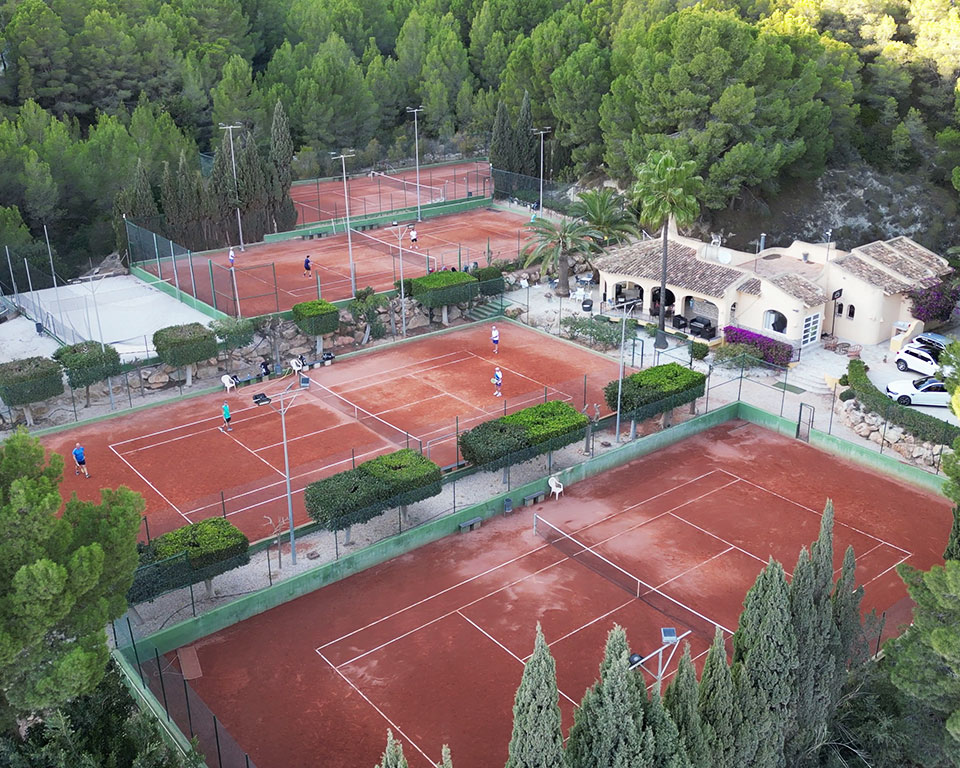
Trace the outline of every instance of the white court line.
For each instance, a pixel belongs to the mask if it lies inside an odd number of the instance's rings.
[[[912,557],[912,554],[908,554],[902,558],[896,563],[886,569],[868,581],[859,586],[865,587],[874,581],[880,578],[903,563],[911,557]]]
[[[416,742],[412,739],[374,703],[348,678],[336,667],[318,650],[316,651],[327,664],[349,685],[398,733],[408,742],[427,760],[430,765],[436,765],[438,761],[432,760],[420,747]]]
[[[129,455],[186,439],[202,435],[219,427],[215,424],[208,427],[195,431],[142,446],[124,451],[124,455]],[[266,412],[244,418],[242,423],[246,424],[258,418],[264,418],[269,416],[269,409]],[[222,417],[212,417],[203,421],[222,421]],[[153,436],[151,435],[145,435],[144,437]],[[117,443],[114,445],[119,445],[123,443]],[[239,420],[235,423],[241,423]]]
[[[364,376],[351,378],[352,383],[360,382],[369,379],[374,379],[373,384],[365,384],[336,392],[339,394],[344,395],[365,389],[374,384],[392,381],[412,375],[416,375],[431,370],[467,361],[472,354],[468,352],[466,357],[459,357],[454,360],[400,374],[404,369],[412,368],[454,355],[460,355],[463,351],[454,351],[426,359],[389,368]],[[387,374],[399,374],[393,376]]]
[[[616,612],[633,603],[638,598],[631,598],[631,599],[612,609],[596,617],[592,620],[581,626],[556,639],[547,645],[552,646],[583,630],[599,621],[601,621]]]
[[[188,523],[192,522],[185,514],[162,493],[135,468],[111,445],[110,448],[119,459],[123,462],[167,503],[172,508],[179,514],[186,519]]]
[[[238,440],[231,434],[221,429],[220,431],[235,442],[237,444],[272,470],[285,478],[287,476],[281,470],[275,467],[269,462],[262,457],[258,455],[256,451],[248,447],[243,443]]]
[[[525,379],[541,387],[552,388],[546,384],[505,366],[500,366],[502,370],[507,371],[518,377]],[[468,351],[469,354],[478,359],[489,364],[495,364],[495,361],[490,357],[479,355],[471,351]],[[498,354],[496,357],[499,358]]]
[[[457,614],[484,635],[501,648],[518,662],[522,665],[525,665],[525,661],[515,654],[502,643],[460,611],[458,609]],[[576,706],[576,702],[561,690],[558,688],[558,693]]]
[[[344,426],[351,426],[355,424],[356,420],[349,420],[303,434],[296,437],[288,438],[287,443],[289,444],[301,439],[315,436],[325,432],[337,429]],[[252,449],[258,452],[278,447],[283,445],[282,441]],[[321,401],[312,401],[318,404]]]
[[[822,518],[823,513],[792,500],[780,494],[770,490],[758,484],[729,472],[726,472],[744,482],[792,504],[815,514]],[[835,519],[835,523],[868,537],[908,555],[914,554],[907,550],[882,539],[856,527]]]

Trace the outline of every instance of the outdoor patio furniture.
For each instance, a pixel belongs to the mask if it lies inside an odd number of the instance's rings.
[[[703,338],[713,338],[714,334],[712,321],[708,318],[700,316],[695,316],[689,323],[690,333]]]
[[[673,328],[678,329],[683,329],[687,327],[687,322],[686,318],[682,315],[674,315],[672,322]]]
[[[862,345],[849,345],[847,351],[847,356],[852,359],[859,359],[862,349]]]
[[[839,342],[836,336],[829,335],[824,338],[823,343],[823,349],[831,351],[835,351]]]
[[[847,350],[851,347],[850,343],[846,342],[838,342],[835,347],[834,350],[837,354],[842,355],[847,355]]]

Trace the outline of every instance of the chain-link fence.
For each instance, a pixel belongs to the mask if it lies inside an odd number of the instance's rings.
[[[494,187],[493,192],[495,199],[508,201],[535,209],[539,206],[541,187],[541,180],[537,177],[528,176],[494,168],[491,172]],[[570,191],[576,186],[572,183],[561,183],[543,180],[542,185],[543,207],[567,215],[570,207],[575,201]]]

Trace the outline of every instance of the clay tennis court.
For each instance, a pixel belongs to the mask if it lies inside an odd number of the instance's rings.
[[[417,206],[417,173],[415,167],[401,170],[386,170],[360,176],[347,176],[347,190],[350,216],[356,216]],[[422,166],[420,170],[420,206],[437,202],[464,199],[472,196],[487,197],[493,193],[493,185],[489,162],[482,160],[438,166]],[[317,179],[294,183],[289,192],[298,215],[297,223],[302,224],[344,217],[347,212],[342,177],[323,180]]]
[[[852,544],[858,557],[857,581],[865,586],[864,609],[887,613],[887,634],[909,618],[909,600],[893,568],[903,561],[924,569],[938,561],[951,521],[946,500],[737,419],[566,489],[563,498],[485,522],[477,532],[447,537],[202,639],[195,644],[203,675],[191,684],[260,768],[373,765],[381,754],[388,727],[403,741],[409,765],[424,768],[437,764],[442,744],[449,743],[457,768],[487,768],[505,763],[512,722],[512,702],[539,621],[556,660],[565,734],[572,723],[574,706],[596,677],[607,631],[616,623],[625,627],[632,651],[645,655],[659,648],[661,626],[686,631],[699,667],[715,625],[734,630],[746,591],[772,555],[791,572],[801,548],[816,539],[826,497],[836,505],[835,564],[839,569],[845,548]],[[646,585],[641,599],[599,574],[582,554],[634,573]],[[571,535],[590,548],[575,558],[571,549],[554,547],[533,531],[533,515]]]
[[[163,279],[230,315],[248,317],[289,310],[294,304],[318,298],[336,302],[351,297],[348,237],[344,231],[317,240],[291,239],[278,242],[249,244],[244,251],[235,248],[235,270],[229,270],[228,248],[176,261],[176,276],[169,263],[163,266]],[[351,234],[357,290],[372,286],[377,292],[394,290],[402,269],[404,278],[420,277],[432,270],[451,268],[461,269],[471,265],[486,266],[488,249],[492,260],[513,260],[527,239],[523,226],[529,218],[488,207],[424,220],[416,225],[419,239],[418,249],[411,249],[408,226],[413,220],[401,220],[398,227],[389,226]],[[138,265],[154,275],[158,274],[157,263],[147,261]],[[304,258],[310,255],[313,269],[304,276]]]
[[[263,391],[276,398],[291,383],[296,396],[286,416],[295,523],[309,522],[302,499],[305,485],[385,452],[407,447],[421,451],[443,467],[457,462],[456,434],[491,418],[548,400],[564,400],[582,409],[584,402],[601,404],[601,413],[608,413],[602,395],[603,386],[618,375],[617,363],[587,350],[511,323],[501,323],[501,354],[493,356],[489,323],[415,340],[336,361],[334,365],[308,371],[311,386],[301,390],[294,376],[164,405],[59,432],[42,439],[47,448],[68,457],[76,441],[85,445],[92,481],[67,471],[63,490],[89,500],[98,498],[99,488],[125,485],[145,495],[150,537],[211,516],[224,515],[255,541],[269,535],[271,529],[264,516],[276,521],[287,518],[281,418],[271,407],[253,405],[252,395]],[[225,398],[231,406],[233,432],[221,432],[221,406]],[[496,399],[490,379],[497,364],[504,375],[503,397]]]

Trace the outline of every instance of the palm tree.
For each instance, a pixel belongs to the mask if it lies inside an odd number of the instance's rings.
[[[637,180],[632,190],[632,198],[640,214],[640,220],[653,228],[662,227],[662,261],[658,329],[655,347],[664,350],[667,346],[665,332],[666,287],[669,219],[673,216],[678,226],[687,226],[696,219],[700,208],[697,196],[702,188],[703,178],[695,174],[695,162],[687,160],[679,164],[671,151],[662,152],[654,151],[649,154],[646,161],[636,169]]]
[[[607,247],[627,241],[631,237],[636,237],[639,233],[635,214],[622,196],[611,187],[602,187],[596,190],[589,190],[582,193],[570,209],[570,215],[581,220],[589,225],[603,236],[595,244],[594,252],[602,253]],[[594,283],[599,281],[599,274],[588,257],[587,262],[593,272]]]
[[[558,284],[555,292],[559,296],[570,296],[569,279],[570,264],[568,259],[571,254],[589,254],[602,238],[602,234],[589,225],[579,221],[565,221],[558,223],[548,219],[538,218],[523,225],[530,233],[531,243],[523,250],[526,257],[525,267],[538,262],[545,271],[550,270],[555,264],[558,272]]]

